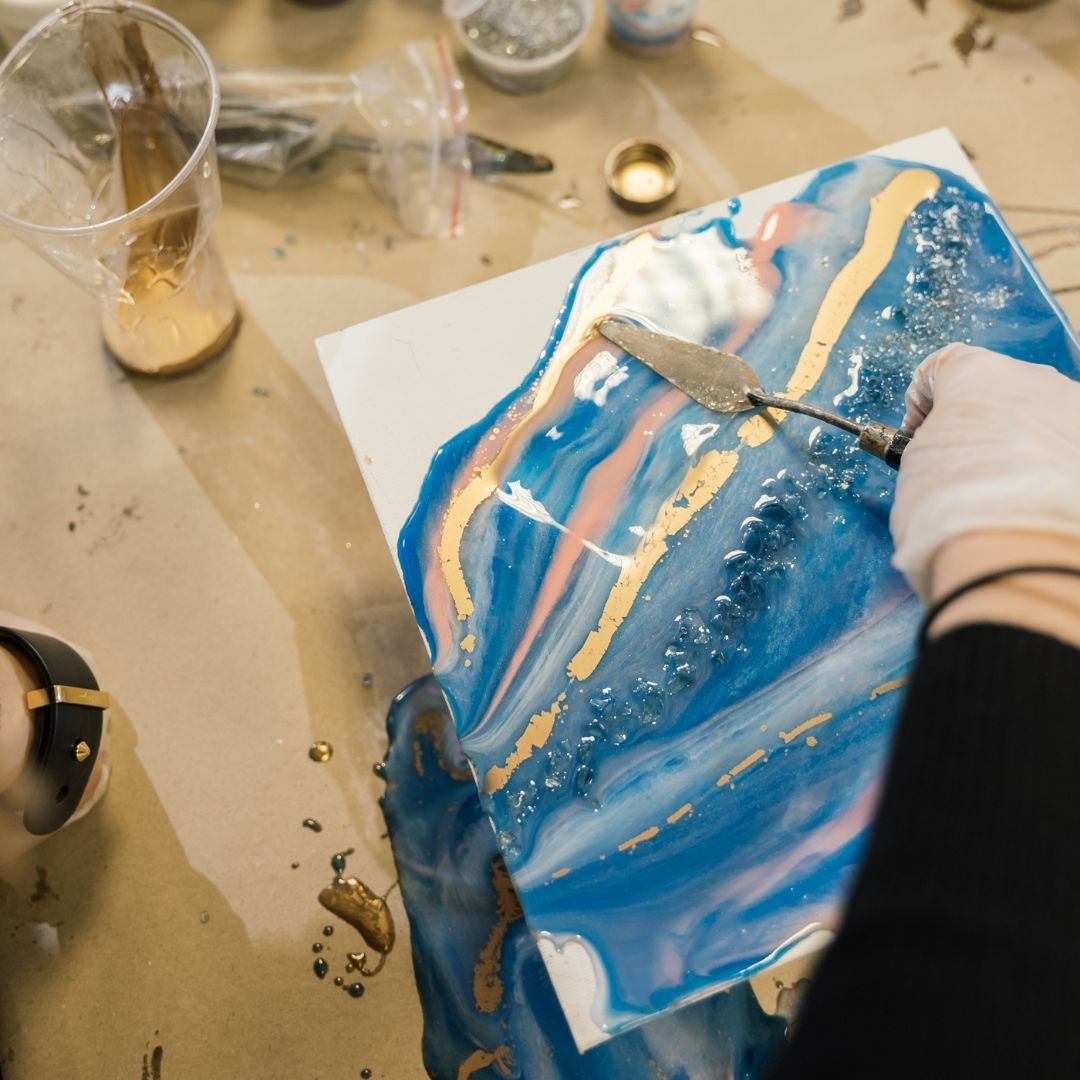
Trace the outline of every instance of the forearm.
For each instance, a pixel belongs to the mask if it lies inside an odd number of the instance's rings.
[[[930,625],[931,639],[958,627],[979,622],[1018,626],[1051,636],[1080,648],[1080,577],[1051,573],[1014,575],[976,589],[952,601]],[[1023,564],[1080,567],[1080,545],[1074,537],[1022,530],[997,530],[971,533],[956,537],[938,552],[931,565],[931,602],[936,601],[956,588],[984,574]]]

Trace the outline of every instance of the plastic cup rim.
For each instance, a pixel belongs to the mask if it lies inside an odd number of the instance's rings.
[[[85,2],[75,1],[51,13],[32,27],[16,44],[0,64],[0,83],[13,71],[25,63],[27,47],[44,31],[62,22],[94,12],[109,12],[123,9],[136,13],[142,21],[154,24],[170,33],[191,50],[203,65],[210,82],[211,97],[209,114],[206,125],[196,146],[187,160],[168,184],[147,201],[121,215],[103,221],[81,226],[54,226],[40,225],[12,215],[0,207],[0,222],[16,230],[27,231],[40,235],[71,238],[88,236],[116,228],[145,214],[168,199],[190,176],[214,139],[220,104],[220,91],[215,68],[204,46],[183,24],[169,15],[132,0],[92,0]]]

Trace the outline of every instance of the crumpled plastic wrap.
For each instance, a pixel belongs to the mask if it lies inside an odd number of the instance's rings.
[[[411,42],[345,76],[294,70],[218,69],[222,103],[216,135],[223,174],[235,180],[265,188],[303,181],[328,167],[358,154],[364,157],[373,187],[393,205],[403,226],[417,236],[458,236],[463,232],[465,184],[471,170],[465,123],[468,111],[463,85],[451,55],[441,38]]]

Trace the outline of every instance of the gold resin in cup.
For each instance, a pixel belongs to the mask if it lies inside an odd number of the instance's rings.
[[[188,370],[217,355],[234,334],[239,317],[230,282],[210,232],[221,198],[214,139],[219,94],[213,67],[201,45],[176,21],[136,3],[86,3],[60,10],[24,37],[0,67],[0,221],[99,299],[105,343],[122,366],[144,374],[173,374]]]

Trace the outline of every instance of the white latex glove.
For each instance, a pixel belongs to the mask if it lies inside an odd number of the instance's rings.
[[[906,396],[907,412],[903,427],[915,434],[902,459],[890,524],[896,550],[893,562],[925,601],[929,595],[931,562],[943,544],[959,535],[986,530],[1035,531],[1080,539],[1080,385],[1047,366],[1019,361],[982,348],[953,344],[933,354],[918,366]]]

